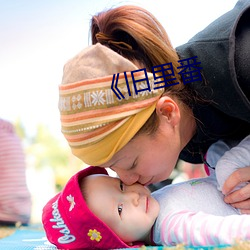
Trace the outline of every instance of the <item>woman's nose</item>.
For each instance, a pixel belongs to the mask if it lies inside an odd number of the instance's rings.
[[[118,175],[119,177],[122,181],[124,183],[127,185],[131,185],[137,182],[138,181],[140,176],[138,174],[134,173],[129,173],[129,171],[121,169],[116,168],[112,168]]]

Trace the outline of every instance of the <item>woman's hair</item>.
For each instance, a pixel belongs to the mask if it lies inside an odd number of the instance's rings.
[[[144,9],[136,6],[127,6],[121,6],[116,8],[101,12],[91,18],[91,35],[93,44],[100,43],[108,47],[129,60],[145,67],[148,72],[152,72],[152,67],[168,63],[172,63],[174,73],[176,80],[179,84],[166,87],[163,95],[170,95],[180,104],[184,104],[190,107],[194,100],[194,95],[190,93],[190,89],[182,83],[181,76],[178,74],[177,67],[181,65],[178,62],[179,58],[168,37],[167,33],[159,22],[151,13]],[[155,110],[151,116],[138,133],[143,133],[152,134],[158,129],[158,120]]]

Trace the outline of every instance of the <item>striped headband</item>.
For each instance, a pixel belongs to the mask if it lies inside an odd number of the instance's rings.
[[[61,118],[61,129],[71,148],[73,154],[87,164],[96,166],[104,163],[111,159],[113,155],[129,142],[149,118],[155,109],[156,103],[163,92],[164,88],[155,87],[156,82],[152,73],[140,70],[131,62],[110,49],[98,43],[83,50],[65,65],[62,83],[59,87],[59,107]]]

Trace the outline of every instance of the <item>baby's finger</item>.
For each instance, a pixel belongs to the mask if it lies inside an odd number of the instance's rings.
[[[240,209],[240,212],[243,214],[250,214],[250,209]]]
[[[250,199],[247,199],[247,200],[240,202],[233,203],[229,204],[236,208],[241,210],[242,213],[246,213],[248,214],[247,210],[248,211],[250,212]]]
[[[238,185],[243,182],[245,182],[249,181],[250,177],[250,167],[244,167],[246,168],[241,168],[233,172],[228,178],[225,182],[222,189],[223,194],[225,194],[225,195],[229,193]],[[250,198],[250,197],[246,197],[249,198]]]
[[[228,195],[225,196],[224,201],[227,203],[234,205],[237,203],[242,202],[249,200],[250,196],[250,184],[248,184],[248,185],[233,192]],[[248,208],[250,209],[250,203]],[[237,208],[239,208],[238,206]]]

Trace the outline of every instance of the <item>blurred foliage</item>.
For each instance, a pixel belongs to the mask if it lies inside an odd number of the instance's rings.
[[[17,133],[23,141],[24,147],[26,153],[27,167],[31,167],[37,169],[48,167],[52,167],[55,177],[56,184],[56,188],[59,192],[70,177],[75,173],[81,169],[85,167],[84,163],[74,156],[73,155],[66,141],[67,140],[61,140],[55,137],[45,125],[41,124],[38,125],[34,136],[28,136],[22,123],[19,119],[14,123]]]
[[[26,137],[26,132],[24,127],[21,121],[22,120],[18,118],[15,122],[15,124],[13,124],[15,127],[16,132],[18,136],[22,139],[25,139]]]

